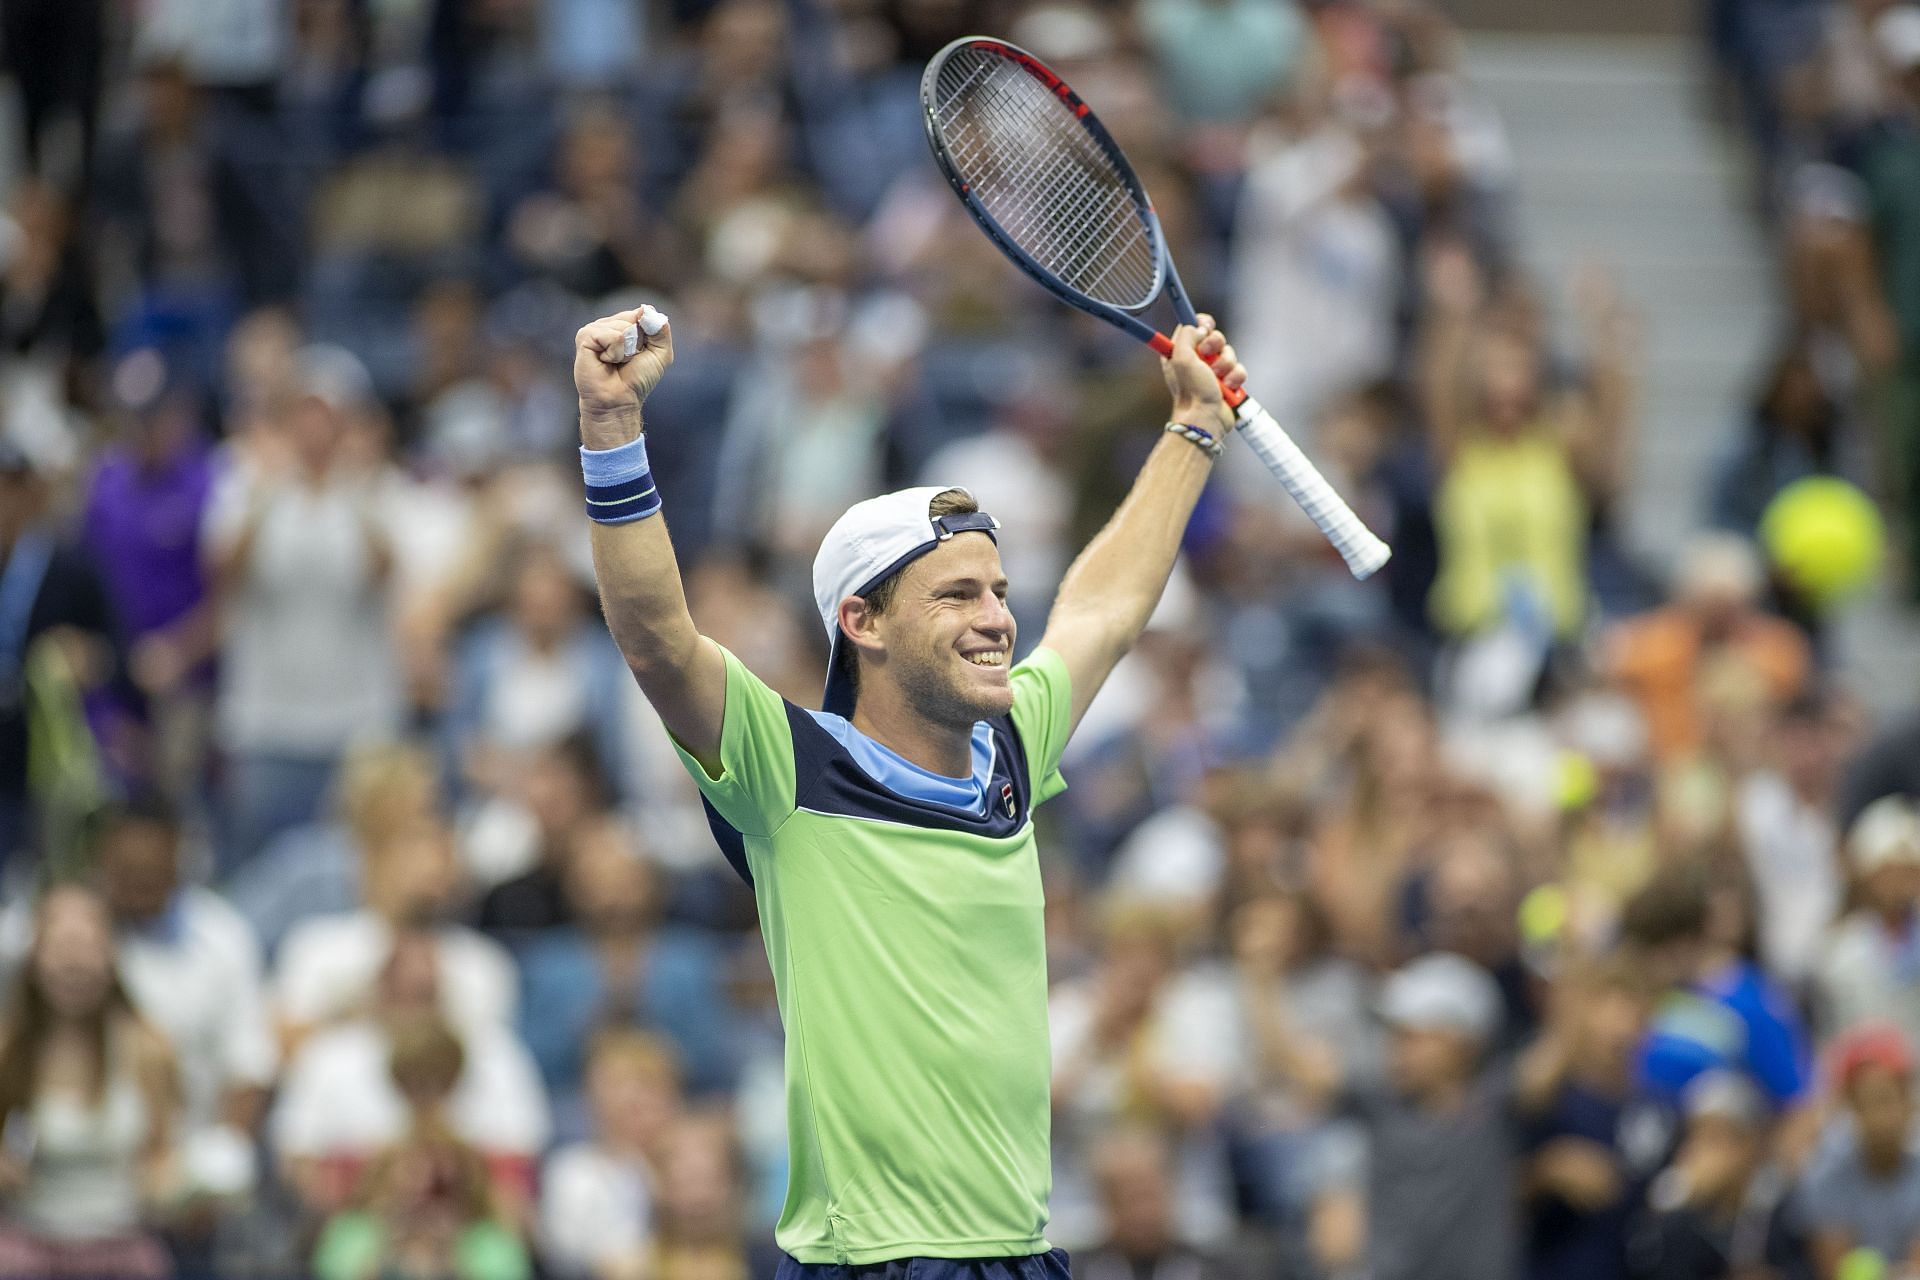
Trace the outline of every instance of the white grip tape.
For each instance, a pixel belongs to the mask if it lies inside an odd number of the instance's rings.
[[[1340,553],[1356,579],[1367,579],[1391,558],[1391,549],[1370,531],[1266,410],[1249,396],[1238,408],[1239,433]]]

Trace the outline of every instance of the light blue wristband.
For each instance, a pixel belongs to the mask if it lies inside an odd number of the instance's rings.
[[[662,505],[651,475],[643,435],[624,444],[607,450],[579,449],[585,485],[587,515],[597,523],[616,525],[631,523],[657,513]]]

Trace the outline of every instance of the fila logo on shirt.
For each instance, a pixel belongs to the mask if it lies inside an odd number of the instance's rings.
[[[1013,785],[1009,782],[1003,784],[1000,795],[1006,814],[1010,819],[1016,816],[1016,805]]]

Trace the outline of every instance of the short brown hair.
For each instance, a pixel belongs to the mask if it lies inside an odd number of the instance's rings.
[[[1703,938],[1707,932],[1709,917],[1708,889],[1704,869],[1694,863],[1681,863],[1660,871],[1627,904],[1623,912],[1620,929],[1622,938],[1631,945],[1646,948],[1656,948],[1672,943]]]
[[[406,1021],[392,1030],[390,1041],[389,1072],[394,1083],[404,1095],[443,1098],[451,1094],[463,1073],[466,1063],[465,1047],[449,1026],[437,1016],[427,1015]]]
[[[980,510],[977,503],[965,490],[949,489],[935,495],[929,503],[929,519],[933,520],[950,515],[972,514]],[[869,612],[877,616],[883,614],[891,607],[904,566],[861,594]],[[838,649],[839,674],[844,677],[848,688],[857,699],[859,687],[857,659],[852,646],[843,646]]]

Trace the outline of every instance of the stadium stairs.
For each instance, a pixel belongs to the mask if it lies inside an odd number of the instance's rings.
[[[1626,513],[1630,543],[1656,571],[1672,567],[1673,550],[1697,526],[1709,473],[1726,446],[1782,321],[1776,270],[1750,208],[1754,181],[1743,142],[1715,119],[1698,44],[1687,24],[1690,7],[1667,1],[1457,0],[1450,8],[1472,28],[1466,42],[1467,72],[1505,122],[1517,169],[1523,254],[1565,317],[1566,286],[1579,264],[1592,261],[1610,272],[1643,321],[1643,385],[1634,482]],[[1920,614],[1895,602],[1885,588],[1847,610],[1834,637],[1845,683],[1880,711],[1913,705],[1920,682]]]

